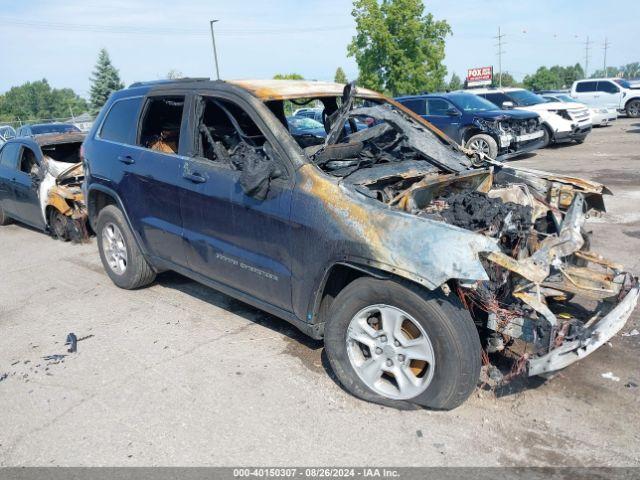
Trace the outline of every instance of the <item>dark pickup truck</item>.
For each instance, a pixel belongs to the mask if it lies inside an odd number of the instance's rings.
[[[90,222],[97,235],[99,252],[107,274],[119,288],[134,289],[150,284],[158,273],[172,269],[284,319],[316,339],[323,339],[330,366],[346,389],[360,398],[393,406],[412,404],[447,410],[460,405],[474,391],[481,371],[481,352],[507,352],[521,375],[538,375],[556,371],[591,353],[622,328],[638,300],[637,280],[619,266],[589,251],[582,227],[589,209],[602,210],[606,188],[596,182],[507,166],[463,148],[413,112],[374,91],[330,83],[295,81],[210,81],[186,80],[135,84],[112,95],[98,117],[84,145],[85,189]],[[323,104],[326,136],[302,147],[289,132],[285,111],[310,101]],[[581,297],[598,301],[596,311],[569,308],[572,300]],[[369,126],[357,132],[356,121]]]

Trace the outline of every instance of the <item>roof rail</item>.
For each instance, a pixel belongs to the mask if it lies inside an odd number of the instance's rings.
[[[201,82],[210,81],[210,78],[206,77],[184,77],[186,78],[172,79],[164,79],[148,81],[140,81],[130,84],[128,88],[133,88],[143,86],[158,85],[178,83],[184,83]]]

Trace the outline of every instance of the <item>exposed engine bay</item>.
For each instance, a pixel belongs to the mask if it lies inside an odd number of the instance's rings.
[[[87,229],[87,211],[81,186],[84,179],[83,165],[80,161],[80,152],[81,142],[84,137],[74,133],[68,135],[68,141],[64,143],[64,137],[56,139],[55,143],[41,145],[43,156],[36,175],[39,181],[38,192],[43,218],[53,237],[76,242],[81,242],[89,239],[89,233]]]
[[[486,353],[503,352],[512,356],[517,372],[534,375],[552,372],[593,351],[622,327],[638,299],[638,280],[624,271],[623,267],[590,251],[589,235],[584,228],[586,216],[604,211],[603,195],[612,193],[598,183],[531,170],[514,168],[467,151],[428,130],[421,120],[390,105],[381,105],[352,108],[347,98],[343,98],[342,107],[328,118],[333,126],[324,144],[305,148],[305,152],[320,169],[340,179],[341,184],[385,206],[430,221],[441,222],[493,239],[496,249],[479,255],[486,274],[485,280],[451,279],[440,287],[449,295],[457,295],[472,316],[482,334]],[[345,118],[374,118],[373,127],[349,134],[342,131]]]

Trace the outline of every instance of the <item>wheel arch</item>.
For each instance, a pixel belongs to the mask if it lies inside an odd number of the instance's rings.
[[[97,221],[100,211],[108,205],[114,205],[121,211],[138,247],[144,256],[148,258],[148,254],[143,242],[134,228],[124,205],[118,194],[113,190],[108,187],[101,185],[92,185],[87,192],[87,204],[89,225],[96,234],[100,234],[97,230]]]
[[[380,268],[353,261],[338,261],[327,267],[319,285],[315,290],[309,305],[307,322],[322,326],[319,330],[323,336],[324,325],[327,320],[326,316],[333,301],[340,292],[356,279],[363,277],[368,277],[380,279],[393,280],[402,285],[407,285],[427,291],[434,291],[429,286],[414,279]]]

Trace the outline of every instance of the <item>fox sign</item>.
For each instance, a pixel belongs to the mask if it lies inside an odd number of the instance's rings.
[[[492,81],[493,70],[493,66],[489,66],[485,67],[474,68],[468,69],[467,76],[467,86],[471,87],[472,86],[490,85]]]

